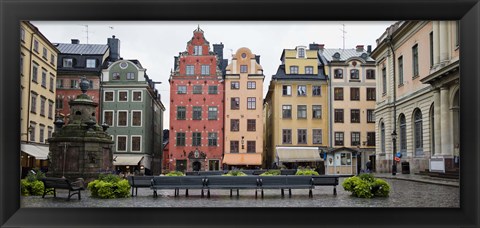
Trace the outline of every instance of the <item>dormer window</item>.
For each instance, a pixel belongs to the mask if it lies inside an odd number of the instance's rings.
[[[96,60],[94,59],[87,59],[86,62],[86,68],[95,68],[96,66]]]
[[[71,58],[66,58],[64,59],[63,60],[63,67],[72,67],[73,63],[73,59]]]
[[[202,55],[202,46],[194,46],[194,55]]]
[[[305,58],[305,48],[298,48],[297,51],[298,58]]]

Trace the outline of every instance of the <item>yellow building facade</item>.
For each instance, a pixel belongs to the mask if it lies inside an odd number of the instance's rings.
[[[306,166],[322,168],[323,160],[320,156],[321,151],[326,151],[328,144],[328,101],[327,82],[323,65],[319,60],[318,51],[310,50],[303,46],[299,46],[294,49],[284,49],[281,58],[282,62],[277,71],[272,77],[267,95],[264,102],[265,128],[266,143],[265,148],[267,156],[266,160],[268,167],[284,166],[288,168],[294,168],[300,166]]]
[[[20,25],[20,61],[21,99],[21,121],[20,125],[21,133],[22,150],[21,157],[21,164],[22,168],[27,169],[35,167],[39,168],[47,166],[46,161],[48,154],[47,138],[51,137],[54,129],[54,120],[55,96],[58,49],[33,25],[27,21],[22,21]]]
[[[252,53],[250,49],[244,47],[239,49],[232,57],[232,62],[226,67],[225,86],[225,122],[224,127],[225,131],[224,148],[225,153],[223,162],[227,169],[235,168],[250,168],[261,167],[263,162],[263,114],[262,105],[264,76],[262,67],[259,63],[259,57]]]

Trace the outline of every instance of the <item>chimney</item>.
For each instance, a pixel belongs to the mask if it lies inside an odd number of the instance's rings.
[[[318,44],[318,50],[319,50],[323,51],[324,49],[325,44]]]
[[[370,54],[371,54],[372,50],[372,46],[371,45],[367,45],[367,53]]]
[[[110,55],[109,57],[111,61],[116,61],[120,59],[120,40],[114,37],[116,36],[114,35],[113,34],[112,38],[108,38],[107,43],[110,50]]]
[[[318,44],[314,43],[310,44],[309,45],[309,50],[319,50],[319,48]]]
[[[71,44],[78,44],[81,42],[77,39],[71,39]]]
[[[219,62],[223,59],[223,52],[224,46],[221,42],[220,44],[213,44],[214,53],[216,54]]]
[[[260,64],[260,55],[255,55],[256,62],[259,64]]]
[[[364,45],[357,45],[356,47],[356,51],[359,52],[363,52],[364,50]]]

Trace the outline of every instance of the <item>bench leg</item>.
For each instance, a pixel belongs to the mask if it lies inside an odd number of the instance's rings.
[[[337,195],[336,186],[334,186],[334,190],[333,193],[334,191],[334,195]]]
[[[309,197],[312,198],[313,198],[313,194],[312,189],[309,189]]]
[[[42,198],[44,198],[46,194],[47,191],[45,190],[48,189],[44,187],[44,194],[43,192]]]
[[[188,189],[186,189],[186,192],[185,194],[188,198]]]
[[[204,191],[205,190],[201,189],[201,198],[204,198]]]
[[[281,189],[281,196],[284,197],[284,189]]]
[[[67,201],[69,201],[72,195],[69,193],[71,193],[69,189]]]
[[[292,196],[291,189],[289,189],[289,197],[291,197]]]
[[[255,189],[255,196],[256,200],[258,196],[258,191],[259,190]]]
[[[207,193],[207,198],[210,198],[210,190],[208,188]]]
[[[261,190],[261,194],[262,200],[264,197],[264,192],[262,188]]]
[[[54,198],[56,198],[56,188],[54,188],[53,192],[54,190]]]
[[[230,189],[230,197],[232,197],[232,189]]]
[[[239,197],[239,189],[237,189],[237,197]]]
[[[81,200],[81,192],[82,191],[78,190],[78,199]]]
[[[138,194],[138,188],[137,186],[135,196],[139,195]]]
[[[133,198],[134,194],[134,187],[131,187],[131,195]]]

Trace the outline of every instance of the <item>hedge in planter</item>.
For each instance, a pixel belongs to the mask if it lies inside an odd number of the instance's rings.
[[[179,171],[171,171],[164,176],[185,176],[183,172]]]
[[[348,178],[344,181],[342,185],[345,190],[352,192],[352,195],[361,198],[384,197],[389,196],[390,187],[387,182],[382,179],[376,178],[371,174],[363,174]]]
[[[248,175],[243,172],[239,170],[232,170],[230,171],[226,174],[221,175],[223,176],[246,176]]]
[[[281,171],[279,170],[269,170],[259,175],[260,176],[276,176],[281,174]]]
[[[21,180],[20,179],[21,195],[24,196],[30,196],[28,195],[38,196],[43,195],[44,189],[44,185],[41,179],[45,177],[45,174],[38,170],[35,171],[37,172],[29,172],[26,178]],[[53,194],[53,192],[51,191],[47,191],[47,194]]]
[[[298,168],[296,174],[294,175],[305,175],[309,176],[314,175],[318,175],[320,174],[316,171],[312,169],[307,167],[308,168]]]
[[[107,175],[101,174],[98,179],[93,181],[88,184],[88,188],[91,192],[92,197],[107,199],[118,198],[126,198],[130,196],[129,192],[130,186],[127,180],[123,179],[116,175],[109,174]]]

